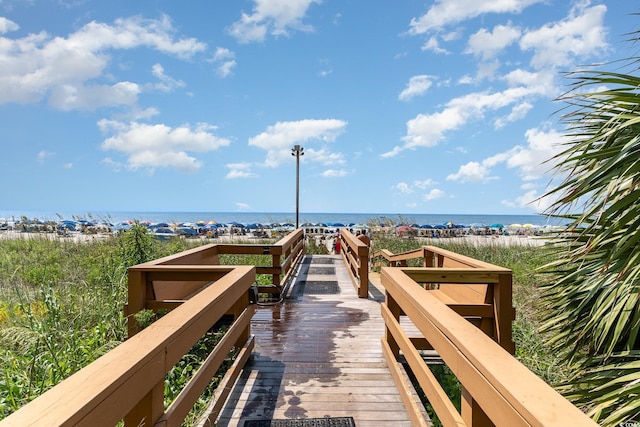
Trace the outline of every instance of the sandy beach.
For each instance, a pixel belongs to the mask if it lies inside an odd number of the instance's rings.
[[[479,246],[486,246],[490,245],[503,246],[541,246],[549,242],[544,237],[529,235],[491,235],[487,236],[470,234],[451,237],[437,238],[417,237],[414,239],[425,245],[436,245],[443,242],[461,242],[470,243]],[[0,231],[0,239],[43,239],[78,242],[87,242],[107,239],[113,237],[113,233],[102,233],[88,234],[76,232],[64,234],[60,234],[49,232],[27,232],[11,230]],[[210,243],[214,243],[218,242],[222,243],[246,241],[260,240],[252,235],[233,235],[223,234],[215,238],[203,236],[192,237],[188,240],[201,240]]]

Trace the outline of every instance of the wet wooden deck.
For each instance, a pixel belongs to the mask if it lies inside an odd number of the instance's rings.
[[[217,422],[217,426],[242,426],[246,420],[267,419],[289,419],[335,417],[353,417],[358,427],[389,425],[403,427],[411,424],[383,357],[380,342],[385,327],[380,314],[380,304],[384,295],[375,287],[370,287],[369,299],[359,299],[340,256],[323,255],[305,256],[284,303],[272,306],[260,306],[252,321],[252,333],[257,337],[254,353],[234,387]]]

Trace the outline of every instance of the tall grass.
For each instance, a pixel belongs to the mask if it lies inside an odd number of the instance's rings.
[[[122,342],[126,335],[126,320],[123,313],[127,289],[127,268],[132,265],[188,249],[202,243],[176,239],[164,242],[155,241],[141,228],[113,239],[95,240],[79,243],[41,238],[0,240],[0,420]],[[514,330],[518,358],[535,373],[552,385],[563,379],[565,370],[556,356],[546,351],[543,336],[536,331],[540,316],[538,303],[540,280],[533,272],[545,261],[539,248],[524,246],[507,247],[496,245],[477,246],[444,239],[437,245],[456,252],[512,269],[514,273],[514,302],[517,312]],[[197,368],[199,354],[217,341],[217,336],[213,334],[197,344],[167,377],[166,388],[168,402],[179,387]],[[372,250],[386,248],[397,253],[417,248],[425,243],[417,240],[374,238]],[[268,265],[265,257],[221,255],[221,263]],[[310,248],[320,253],[326,253],[326,247]]]

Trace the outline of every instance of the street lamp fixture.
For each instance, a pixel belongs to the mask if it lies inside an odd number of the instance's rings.
[[[296,156],[296,230],[299,226],[299,168],[300,156],[304,155],[304,148],[299,145],[295,145],[292,149],[292,156]]]

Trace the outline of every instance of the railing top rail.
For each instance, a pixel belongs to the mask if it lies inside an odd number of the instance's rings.
[[[484,268],[497,269],[504,270],[508,270],[508,269],[489,263],[482,261],[463,255],[441,248],[433,246],[423,246],[423,251],[429,251],[434,253],[467,265],[471,267]]]
[[[293,245],[296,241],[298,239],[304,235],[304,229],[303,231],[302,227],[291,232],[275,243],[274,246],[278,246],[287,247]]]
[[[464,384],[489,414],[504,409],[504,405],[497,403],[505,401],[512,409],[512,414],[516,419],[523,418],[528,425],[545,426],[563,426],[596,425],[588,417],[513,357],[499,345],[481,331],[456,313],[428,291],[418,286],[401,268],[383,267],[381,273],[386,290],[407,313],[424,336],[428,338],[443,359],[463,383],[471,377],[473,382]],[[435,333],[439,338],[433,339]],[[501,417],[505,414],[496,414]]]
[[[384,249],[374,252],[373,257],[381,256],[390,261],[401,260],[407,259],[420,258],[424,256],[424,251],[423,247],[416,249],[395,254],[387,249]]]

